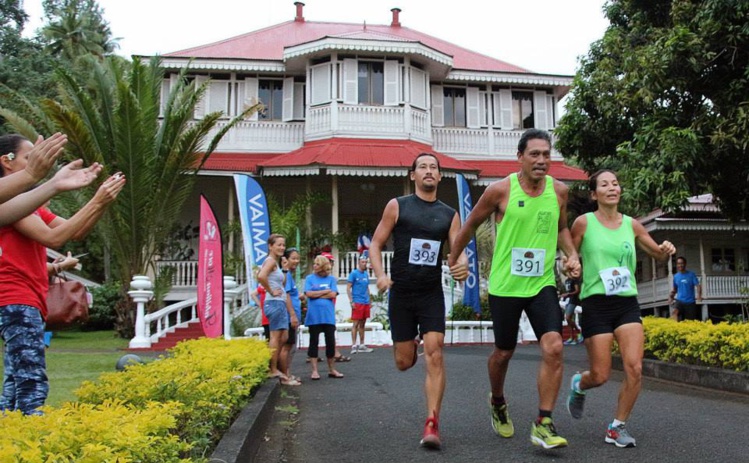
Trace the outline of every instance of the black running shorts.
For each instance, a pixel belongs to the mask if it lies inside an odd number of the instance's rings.
[[[526,312],[536,337],[540,340],[543,335],[548,332],[557,332],[561,334],[562,330],[563,313],[559,307],[557,291],[553,286],[546,286],[536,296],[528,297],[509,297],[489,295],[489,303],[492,316],[495,345],[498,349],[507,350],[513,350],[516,346],[520,319],[523,311]]]

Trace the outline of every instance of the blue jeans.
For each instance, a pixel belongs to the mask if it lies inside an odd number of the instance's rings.
[[[26,305],[7,305],[0,307],[0,334],[4,343],[4,372],[2,397],[0,401],[0,410],[19,410],[25,415],[41,413],[36,409],[43,406],[48,394],[49,386],[46,370],[44,335],[44,323],[39,309]]]

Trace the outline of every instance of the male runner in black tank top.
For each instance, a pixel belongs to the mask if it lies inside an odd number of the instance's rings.
[[[381,220],[373,236],[370,248],[370,258],[380,292],[390,289],[389,309],[396,367],[403,372],[416,364],[418,342],[415,338],[420,334],[423,339],[426,362],[426,373],[425,390],[428,414],[421,445],[427,448],[440,449],[441,445],[438,430],[438,421],[445,385],[445,374],[442,352],[445,328],[445,309],[441,281],[441,272],[444,246],[447,239],[454,240],[460,227],[460,220],[457,212],[437,199],[437,186],[441,179],[441,174],[438,159],[433,154],[423,153],[416,157],[409,175],[415,186],[415,194],[390,200],[386,206]],[[383,270],[381,252],[392,233],[394,244],[394,254],[391,271],[392,279]],[[467,258],[462,254],[450,271],[454,279],[462,281],[468,277]]]

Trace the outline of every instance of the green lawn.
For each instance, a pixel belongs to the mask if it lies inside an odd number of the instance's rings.
[[[116,337],[116,333],[111,331],[83,332],[77,331],[55,332],[46,354],[47,364],[47,372],[50,384],[50,392],[46,405],[58,406],[64,402],[77,399],[73,392],[84,380],[95,380],[101,373],[114,371],[118,359],[127,353],[123,350],[128,346],[129,340]]]

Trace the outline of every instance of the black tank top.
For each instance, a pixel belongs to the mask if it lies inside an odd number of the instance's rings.
[[[430,290],[441,287],[441,269],[445,243],[449,236],[449,230],[456,211],[439,200],[432,202],[424,201],[413,194],[397,198],[399,209],[398,218],[393,231],[394,255],[391,268],[392,288],[398,292],[412,292]]]

